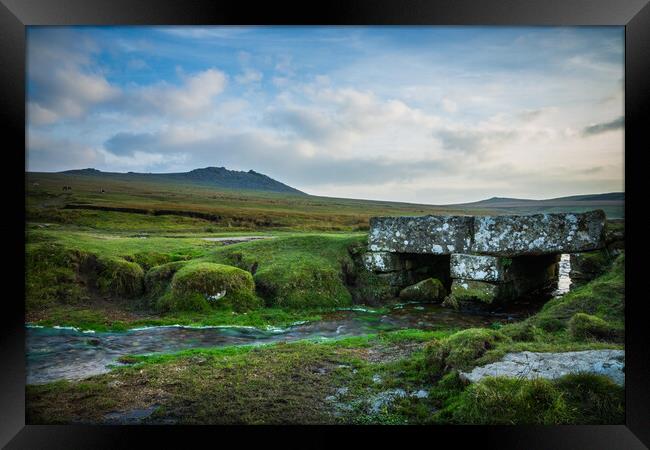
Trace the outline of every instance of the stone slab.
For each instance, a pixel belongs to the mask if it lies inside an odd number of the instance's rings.
[[[476,382],[488,376],[497,377],[525,378],[530,379],[538,378],[555,379],[568,374],[579,373],[590,373],[604,375],[610,378],[619,385],[624,385],[624,350],[587,350],[583,351],[554,353],[538,353],[525,351],[517,353],[509,353],[500,361],[474,368],[471,372],[461,372],[460,377],[470,382]]]
[[[464,253],[470,251],[473,217],[469,216],[422,216],[420,217],[375,217],[370,219],[369,250],[402,253],[415,253],[445,255],[459,252]]]
[[[602,248],[604,243],[605,214],[601,209],[584,213],[568,213],[542,214],[523,216],[478,216],[474,218],[473,233],[473,240],[470,253],[475,253],[499,256],[533,255],[582,252]]]
[[[497,282],[504,280],[504,262],[502,258],[484,255],[452,254],[450,258],[450,277],[458,279],[465,279],[478,281]]]
[[[410,269],[412,266],[411,262],[395,253],[385,252],[368,252],[362,255],[362,259],[366,270],[374,272],[383,273]]]

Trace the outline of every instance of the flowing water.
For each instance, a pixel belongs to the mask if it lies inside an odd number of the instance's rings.
[[[38,384],[63,379],[79,379],[109,371],[110,365],[117,364],[118,357],[126,355],[173,352],[187,349],[250,344],[256,345],[304,339],[333,339],[401,329],[418,329],[427,330],[489,326],[494,322],[504,323],[522,319],[536,312],[545,300],[538,297],[518,300],[491,312],[461,312],[431,304],[406,304],[393,306],[386,313],[362,308],[352,308],[331,313],[318,322],[298,323],[286,328],[273,328],[263,329],[239,326],[189,327],[174,325],[134,329],[124,332],[91,332],[62,327],[45,327],[27,326],[26,335],[27,367],[27,384]],[[557,290],[552,295],[560,295],[566,292],[570,284],[568,254],[560,263],[560,277]]]

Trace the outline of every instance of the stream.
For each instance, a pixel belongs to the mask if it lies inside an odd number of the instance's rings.
[[[68,327],[43,327],[27,325],[26,334],[27,384],[41,384],[63,379],[76,380],[110,371],[111,365],[119,365],[118,358],[127,355],[175,352],[195,348],[203,348],[236,345],[259,345],[308,339],[334,339],[402,329],[415,329],[430,330],[456,328],[485,327],[497,322],[506,323],[523,319],[537,312],[548,298],[537,298],[521,298],[492,312],[460,312],[434,304],[419,304],[415,303],[396,305],[385,311],[379,311],[357,307],[342,309],[326,315],[318,322],[296,323],[288,327],[263,329],[243,326],[218,326],[194,327],[177,325],[137,328],[122,332],[99,332],[83,331]],[[569,274],[570,266],[568,255],[562,255],[558,288],[550,295],[557,296],[567,292],[570,284]]]

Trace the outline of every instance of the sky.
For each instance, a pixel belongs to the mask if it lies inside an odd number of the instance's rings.
[[[27,31],[27,170],[47,172],[86,168],[118,172],[181,172],[208,166],[257,171],[313,195],[437,204],[468,202],[496,196],[539,199],[578,194],[624,191],[624,27],[452,27],[448,26],[360,27],[153,27],[28,27]]]

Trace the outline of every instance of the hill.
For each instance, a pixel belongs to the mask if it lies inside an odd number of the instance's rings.
[[[433,205],[313,196],[301,192],[254,171],[244,172],[231,171],[223,168],[205,168],[183,173],[162,174],[112,173],[89,169],[52,173],[27,172],[26,177],[27,187],[27,222],[64,225],[68,227],[129,233],[135,231],[146,232],[251,231],[362,231],[368,229],[369,218],[375,216],[441,215],[528,214],[543,212],[580,211],[603,208],[609,218],[623,218],[623,194],[583,195],[550,200],[492,199],[459,205]]]
[[[126,173],[104,172],[92,168],[59,172],[64,175],[79,177],[93,177],[124,181],[133,181],[144,182],[148,181],[173,183],[178,182],[185,184],[200,184],[223,189],[273,192],[306,195],[305,193],[271,178],[266,175],[250,170],[246,172],[230,170],[223,167],[207,167],[192,170],[188,172],[172,173],[144,173],[130,172]]]
[[[622,192],[614,192],[610,193],[578,195],[539,200],[511,198],[495,197],[475,202],[459,204],[453,206],[466,209],[480,208],[481,209],[491,209],[501,213],[514,214],[527,214],[549,212],[582,212],[599,208],[604,210],[609,218],[624,218],[624,210],[625,194]]]

